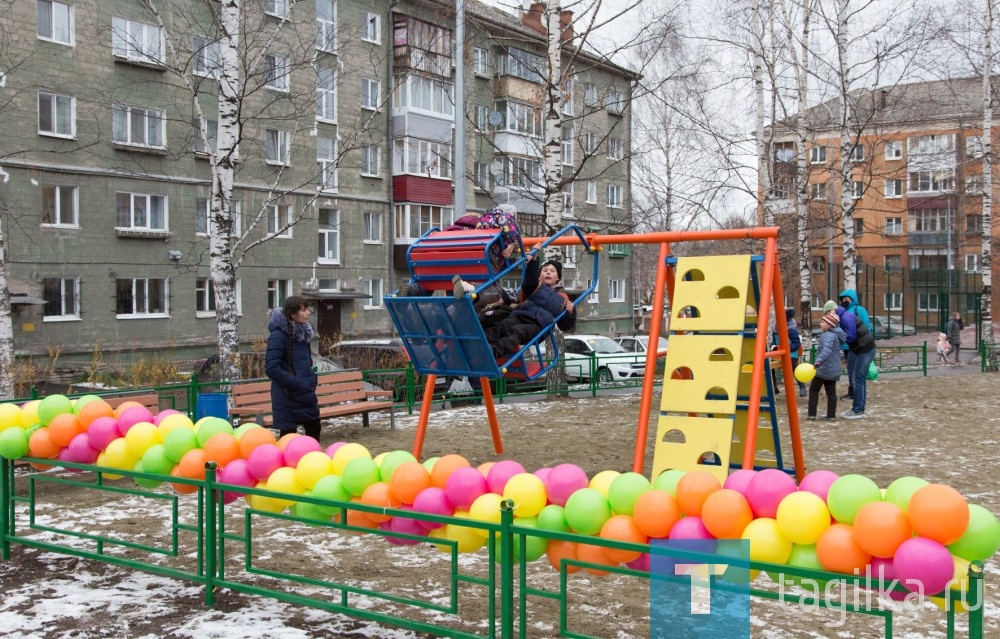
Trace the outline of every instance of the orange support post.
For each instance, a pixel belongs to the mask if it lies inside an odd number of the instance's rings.
[[[419,460],[421,456],[424,439],[431,406],[433,402],[433,397],[437,375],[429,374],[426,380],[423,398],[417,426],[412,454]]]
[[[484,404],[486,408],[495,450],[498,455],[504,452],[491,388],[490,385],[490,379],[483,377],[481,380],[481,385],[483,396]]]

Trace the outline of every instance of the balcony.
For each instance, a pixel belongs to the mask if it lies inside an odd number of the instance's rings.
[[[948,234],[945,232],[922,232],[910,231],[908,234],[908,242],[909,246],[945,246],[948,242]]]

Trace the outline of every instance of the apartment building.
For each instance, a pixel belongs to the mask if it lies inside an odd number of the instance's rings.
[[[266,336],[267,311],[296,293],[317,301],[316,325],[322,340],[389,335],[392,327],[380,300],[407,279],[405,249],[430,228],[446,226],[454,217],[454,172],[466,171],[467,208],[479,211],[504,201],[516,205],[525,234],[543,233],[541,138],[545,42],[535,6],[515,15],[469,1],[464,61],[456,56],[453,5],[436,1],[326,0],[252,0],[242,4],[240,39],[240,134],[235,156],[234,229],[240,336],[245,344]],[[216,345],[215,299],[209,263],[211,152],[217,148],[220,81],[218,3],[201,0],[162,0],[153,12],[141,4],[90,0],[16,0],[0,21],[4,30],[20,34],[0,55],[0,107],[3,225],[17,354],[87,359],[93,354],[164,352],[177,359],[201,356]],[[631,71],[581,52],[567,66],[563,106],[564,222],[603,232],[624,232],[630,221]],[[628,250],[602,252],[601,282],[579,315],[588,333],[627,330],[632,325]],[[566,249],[564,277],[569,287],[587,287],[591,258]],[[465,158],[453,158],[455,120],[462,117],[468,122]],[[465,64],[465,104],[455,105],[455,64]]]

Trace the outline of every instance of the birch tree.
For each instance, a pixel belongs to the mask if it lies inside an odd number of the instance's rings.
[[[982,285],[981,308],[982,340],[990,344],[995,344],[995,336],[992,317],[992,176],[993,167],[992,144],[992,123],[993,97],[992,74],[993,0],[985,0],[985,23],[983,43],[982,98],[983,103],[982,146],[983,153],[982,168],[983,197],[981,226],[982,232],[981,262],[982,268]]]

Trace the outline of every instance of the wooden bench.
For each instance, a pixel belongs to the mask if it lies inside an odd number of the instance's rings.
[[[160,396],[154,393],[152,394],[140,394],[107,396],[102,396],[102,399],[114,409],[126,402],[137,402],[149,410],[155,416],[160,410]]]
[[[316,389],[321,419],[326,419],[357,414],[361,414],[364,427],[369,427],[369,412],[389,409],[391,428],[394,428],[394,419],[392,391],[366,389],[361,370],[348,370],[319,375]],[[269,427],[273,425],[271,401],[271,381],[261,381],[259,382],[238,382],[231,385],[232,406],[229,412],[233,418],[253,417],[256,423]],[[385,401],[378,398],[390,398]]]

